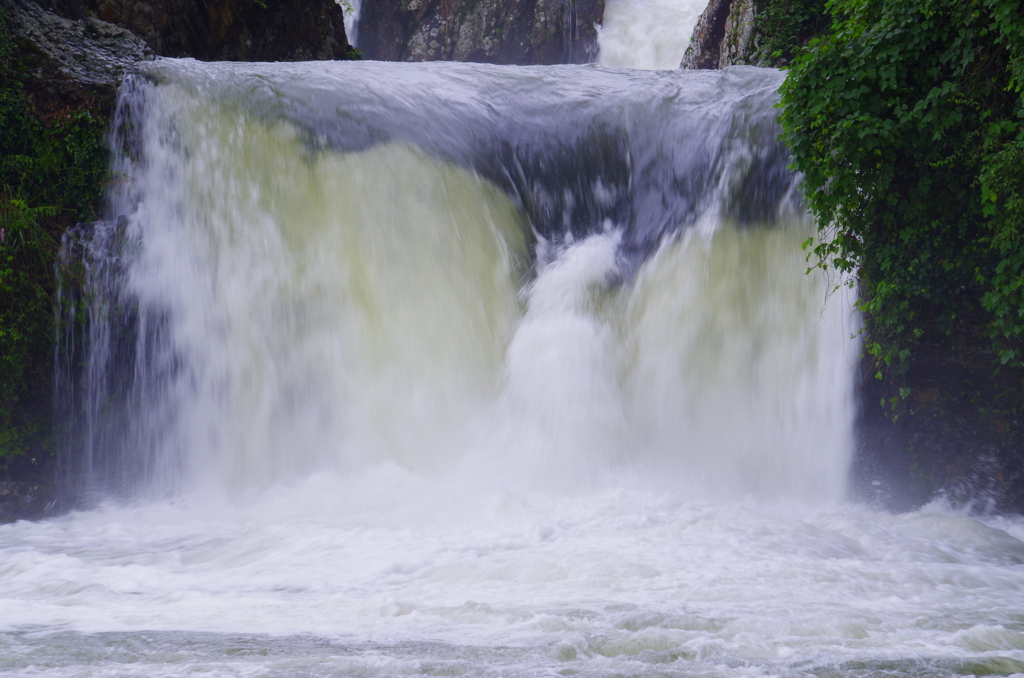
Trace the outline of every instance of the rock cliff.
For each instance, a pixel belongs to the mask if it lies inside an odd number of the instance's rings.
[[[603,14],[604,0],[379,0],[365,3],[359,25],[360,49],[367,58],[394,61],[422,61],[447,60],[509,64],[585,63],[593,60],[597,51],[596,28]]]
[[[104,108],[111,106],[124,74],[133,68],[138,61],[152,56],[152,52],[143,41],[127,30],[107,22],[91,17],[78,20],[62,17],[27,0],[0,0],[0,4],[8,16],[10,34],[16,44],[28,89],[42,108],[55,110],[87,103],[101,103]]]
[[[755,30],[757,13],[754,0],[711,0],[694,29],[690,44],[685,53],[680,67],[690,69],[718,69],[741,64],[762,65],[757,57],[757,44]]]
[[[826,9],[826,0],[711,0],[694,29],[689,46],[681,63],[682,68],[708,69],[723,68],[731,65],[784,66],[813,38],[826,34],[831,24],[831,16]]]
[[[191,57],[203,60],[258,61],[331,60],[355,57],[345,35],[342,9],[332,0],[272,0],[270,6],[258,0],[59,0],[46,8],[30,0],[0,0],[25,71],[28,88],[47,110],[101,101],[101,109],[109,110],[124,74],[142,59],[154,56]]]
[[[251,61],[293,61],[346,59],[351,49],[345,35],[342,9],[334,0],[171,0],[76,0],[82,2],[86,11],[105,21],[127,28],[143,39],[157,55],[175,57],[191,57],[203,60]]]

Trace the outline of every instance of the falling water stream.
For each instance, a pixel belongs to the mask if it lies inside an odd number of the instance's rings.
[[[344,25],[346,34],[349,44],[354,47],[358,47],[358,29],[361,6],[361,0],[347,0],[347,2],[338,2],[343,11]]]
[[[707,0],[606,0],[602,23],[598,30],[599,63],[606,66],[651,70],[673,70],[678,68],[688,46],[691,35],[702,13],[708,6]]]
[[[1024,668],[1024,521],[1011,517],[969,518],[937,503],[900,516],[851,502],[846,481],[852,454],[858,319],[848,289],[805,272],[802,244],[812,233],[774,120],[780,72],[743,67],[711,72],[643,72],[591,66],[503,67],[468,64],[217,64],[159,59],[124,86],[118,116],[110,223],[79,229],[65,243],[64,264],[82,272],[61,291],[68,329],[60,349],[63,418],[72,424],[61,463],[63,499],[74,510],[58,518],[0,526],[0,673],[23,676],[922,676],[1009,675]]]

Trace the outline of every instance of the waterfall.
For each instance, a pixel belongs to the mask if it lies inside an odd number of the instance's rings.
[[[825,303],[826,285],[804,274],[800,243],[810,234],[773,116],[778,73],[748,68],[712,73],[613,73],[594,67],[391,66],[386,64],[230,65],[165,60],[154,63],[123,92],[117,166],[126,180],[112,198],[112,212],[123,217],[120,273],[87,291],[97,309],[132,308],[131,314],[93,311],[83,374],[65,379],[80,384],[79,433],[64,452],[69,490],[134,496],[199,491],[249,493],[324,470],[353,474],[385,462],[423,473],[505,478],[528,487],[591,488],[625,473],[679,481],[708,497],[787,497],[810,501],[843,499],[851,447],[853,347],[849,304]],[[115,239],[99,228],[85,251],[108,250]]]
[[[611,67],[657,70],[673,70],[678,68],[689,43],[693,29],[708,4],[707,0],[608,0],[598,35],[599,56],[598,63]]]
[[[345,32],[349,43],[352,47],[357,47],[358,35],[358,28],[361,5],[361,0],[338,0],[340,6],[343,7]]]
[[[938,501],[912,514],[892,514],[847,498],[858,322],[845,281],[808,274],[803,245],[814,236],[775,124],[781,72],[747,67],[710,71],[635,71],[597,66],[514,67],[445,63],[236,64],[156,59],[123,86],[112,136],[113,172],[107,220],[71,230],[62,249],[57,392],[64,514],[0,526],[0,673],[55,676],[708,676],[1005,676],[1024,672],[1024,518],[965,515]]]

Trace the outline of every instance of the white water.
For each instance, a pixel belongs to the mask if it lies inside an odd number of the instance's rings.
[[[127,95],[139,145],[114,207],[130,216],[131,258],[117,293],[139,304],[136,363],[118,373],[116,351],[90,353],[136,389],[121,406],[132,423],[109,452],[115,460],[141,459],[128,474],[93,445],[80,471],[101,492],[108,472],[135,497],[46,521],[0,526],[0,672],[23,676],[278,676],[425,675],[914,676],[1007,675],[1024,668],[1024,521],[1014,518],[972,519],[937,505],[901,516],[847,504],[857,320],[840,294],[824,305],[824,281],[803,275],[807,222],[756,168],[773,131],[758,132],[758,112],[772,109],[757,93],[778,83],[777,74],[744,68],[719,74],[631,74],[591,68],[515,69],[462,65],[225,66],[163,61],[150,67],[157,82]],[[579,164],[566,176],[543,173],[564,153],[584,153],[568,142],[592,112],[615,111],[627,119],[630,200],[653,202],[682,221],[684,204],[702,205],[692,223],[601,220],[587,228],[568,228],[588,196],[615,215],[616,163],[589,185]],[[550,155],[533,164],[525,135],[502,161],[528,178],[501,190],[461,156],[466,139],[515,139],[516,129],[537,137]],[[363,115],[386,141],[348,149],[330,114],[344,122]],[[701,182],[650,180],[696,166],[710,172]],[[775,206],[768,224],[728,215],[760,214],[753,193]],[[559,213],[547,202],[561,179],[569,192]],[[424,121],[403,137],[403,105]],[[118,402],[95,383],[92,401]]]
[[[823,304],[825,287],[804,274],[799,242],[807,237],[807,225],[794,218],[776,228],[740,230],[709,212],[700,227],[666,241],[629,284],[612,287],[622,233],[614,228],[547,252],[533,281],[528,281],[527,223],[506,196],[480,177],[429,158],[409,145],[393,143],[357,153],[309,152],[296,128],[284,121],[268,124],[172,85],[153,92],[142,131],[146,166],[133,169],[133,200],[141,201],[132,220],[144,246],[127,282],[143,308],[160,310],[171,318],[166,347],[185,368],[161,386],[175,414],[170,430],[147,434],[159,444],[158,467],[183,462],[185,487],[214,484],[245,493],[321,470],[344,472],[387,461],[421,472],[448,474],[458,464],[477,483],[495,475],[555,489],[589,488],[603,476],[666,467],[695,493],[710,497],[786,497],[805,500],[842,499],[850,453],[852,374],[856,356],[848,303]],[[163,470],[152,481],[169,481]]]
[[[352,47],[357,47],[358,35],[358,25],[360,14],[361,4],[361,0],[338,0],[338,4],[343,8],[345,29],[348,42]]]
[[[357,476],[317,475],[244,507],[201,502],[82,513],[43,523],[1,526],[0,671],[19,676],[140,676],[555,675],[568,670],[587,675],[751,676],[918,676],[1005,675],[1024,670],[1024,631],[1021,620],[1024,523],[1008,520],[983,522],[938,511],[895,516],[855,508],[814,510],[749,503],[730,505],[693,500],[681,493],[621,489],[563,497],[507,492],[423,480],[390,466]]]
[[[708,4],[707,0],[607,0],[602,23],[598,31],[599,63],[605,66],[652,70],[673,70],[678,68],[699,18]]]

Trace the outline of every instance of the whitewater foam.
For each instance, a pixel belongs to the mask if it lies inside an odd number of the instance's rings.
[[[604,66],[651,70],[673,70],[679,67],[697,21],[708,4],[705,0],[608,0],[601,25],[598,31],[599,63]]]

